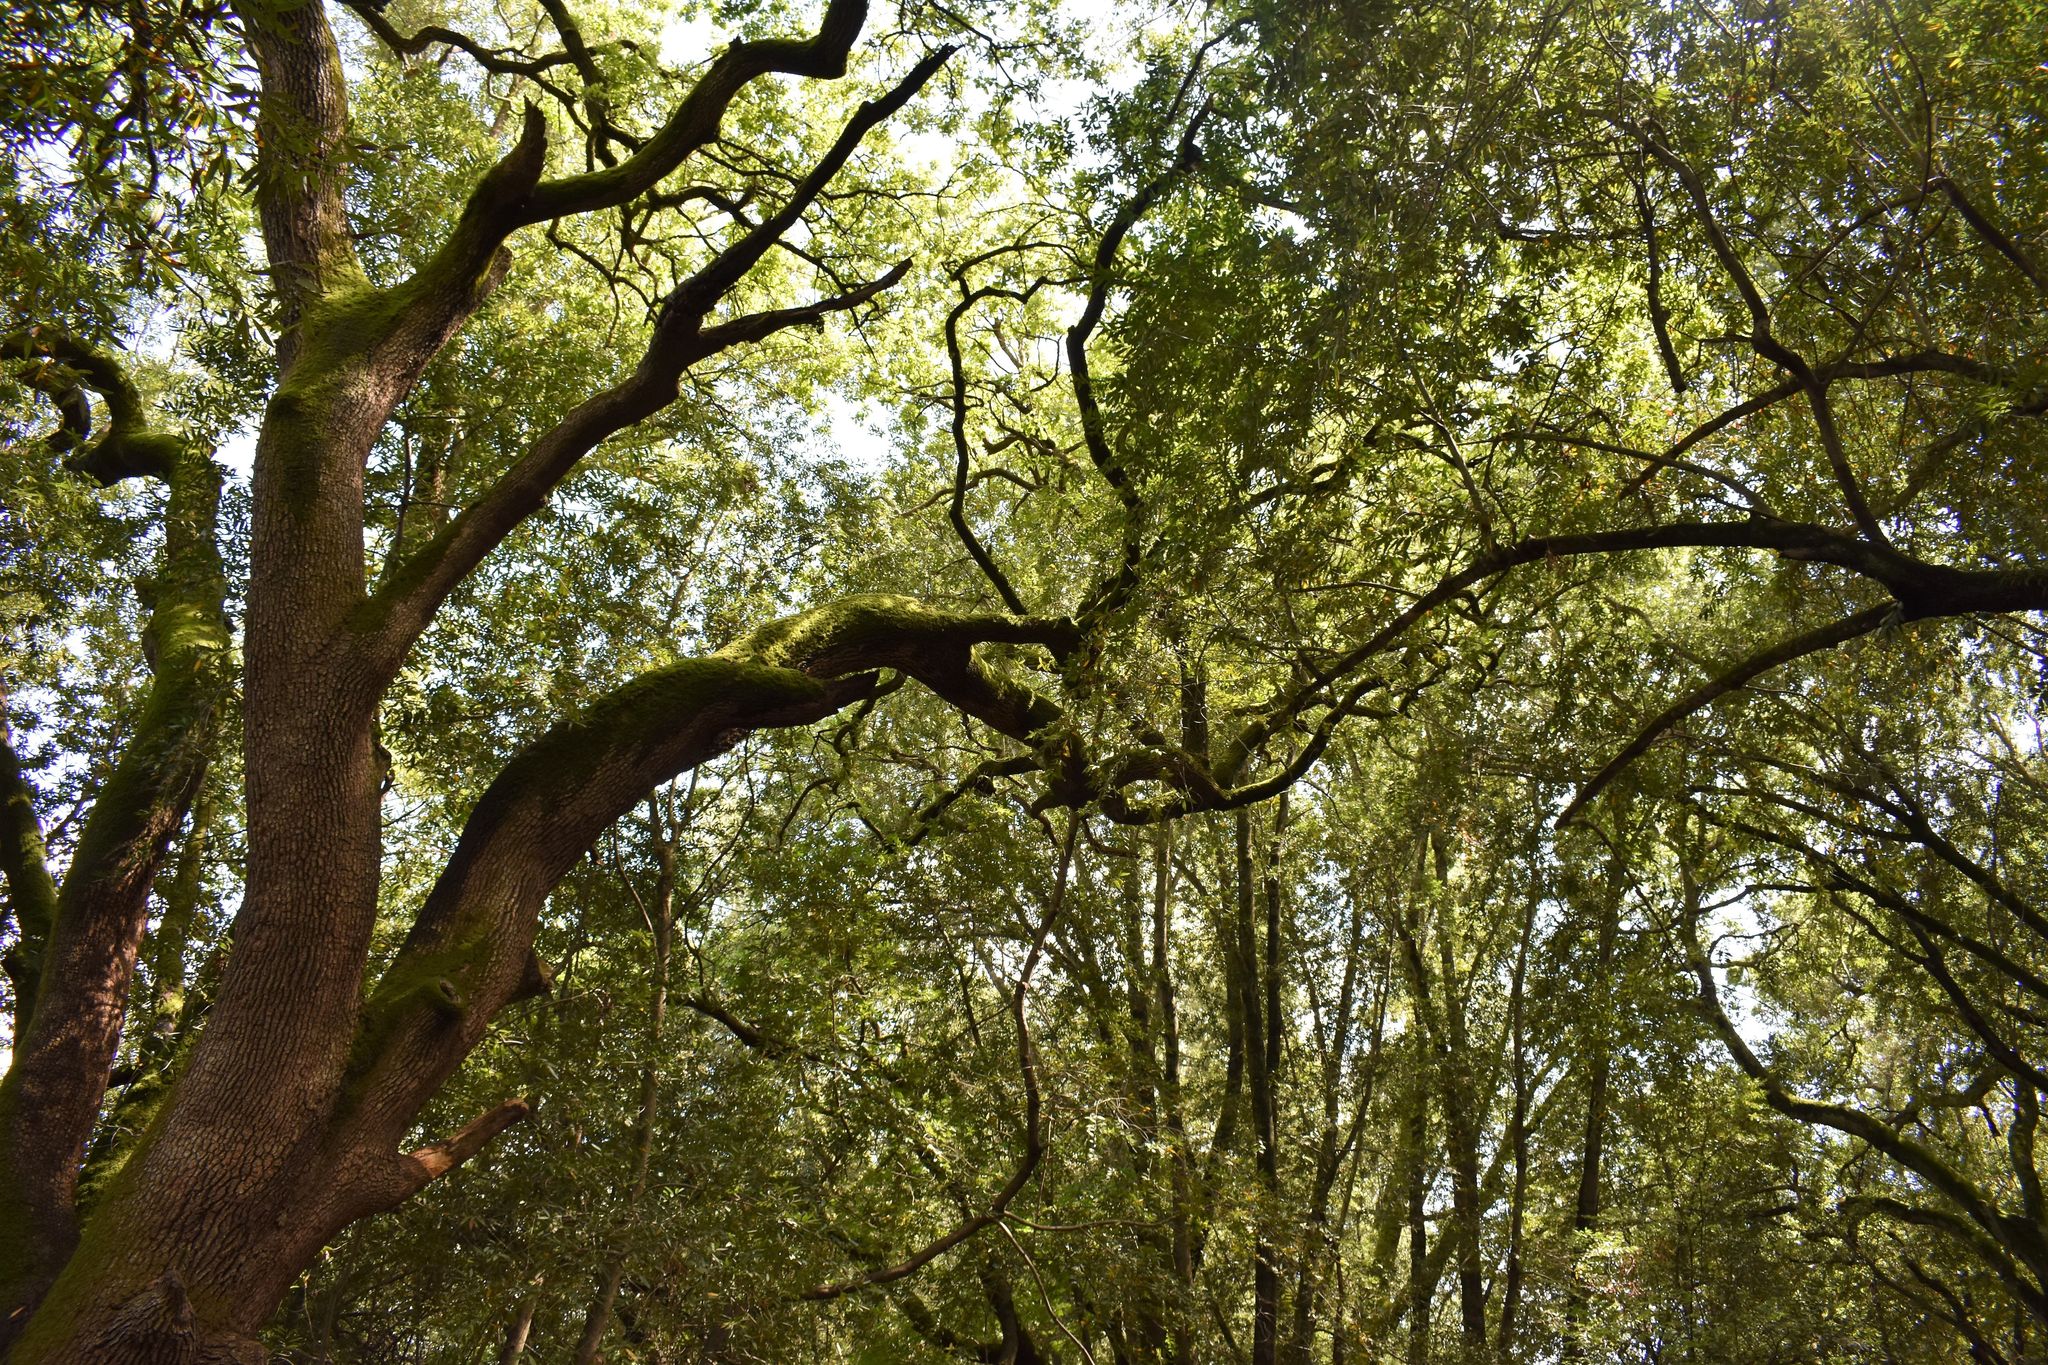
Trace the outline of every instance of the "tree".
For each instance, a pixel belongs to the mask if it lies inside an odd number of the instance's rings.
[[[59,425],[15,440],[8,535],[41,507],[63,515],[10,611],[30,698],[76,688],[75,637],[114,658],[136,641],[103,720],[12,728],[3,765],[15,1050],[0,1090],[0,1341],[16,1360],[263,1359],[258,1333],[289,1296],[333,1327],[303,1279],[327,1246],[481,1153],[532,1107],[504,1092],[422,1145],[411,1135],[508,1019],[589,951],[601,976],[630,954],[616,906],[652,902],[653,980],[670,980],[684,806],[674,794],[601,891],[585,855],[655,791],[766,731],[834,727],[769,764],[764,813],[722,814],[755,898],[793,911],[789,858],[825,858],[865,892],[900,881],[930,934],[1002,945],[976,982],[897,986],[894,1059],[857,1029],[850,1057],[918,1110],[1010,1149],[971,1174],[881,1097],[825,1109],[838,1136],[791,1149],[889,1215],[801,1263],[813,1302],[900,1283],[956,1247],[970,1280],[892,1290],[903,1323],[931,1350],[1016,1361],[1106,1342],[1120,1359],[1200,1359],[1212,1330],[1258,1363],[1340,1356],[1402,1331],[1410,1359],[1511,1352],[1533,1318],[1559,1342],[1602,1341],[1594,1273],[1630,1224],[1675,1250],[1660,1309],[1614,1329],[1705,1350],[1694,1261],[1747,1267],[1720,1216],[1608,1218],[1612,1160],[1650,1126],[1614,1109],[1616,1066],[1677,1078],[1703,1063],[1696,1007],[1747,1080],[1688,1078],[1680,1129],[1728,1116],[1773,1182],[1813,1157],[1745,1101],[1862,1144],[1885,1172],[1828,1186],[1846,1264],[1934,1303],[1983,1351],[2048,1315],[2048,1258],[2031,1132],[2047,1084],[2031,1056],[2037,755],[2010,741],[2047,596],[2038,502],[2040,103],[2022,26],[1956,0],[1892,9],[1494,5],[1469,14],[1255,4],[1148,36],[1142,80],[1097,106],[1092,160],[1070,157],[1071,124],[1029,120],[1035,81],[1070,68],[1068,34],[1024,6],[987,24],[934,5],[873,40],[862,0],[832,0],[805,37],[778,14],[682,79],[632,12],[605,36],[550,0],[513,18],[322,6],[24,11],[8,45],[58,72],[11,106],[9,214],[38,233],[2,350]],[[1832,1103],[1825,1038],[1761,1055],[1725,1005],[1729,964],[1703,935],[1722,892],[1767,921],[1819,925],[1757,966],[1786,1001],[1826,979],[1811,941],[1859,943],[1935,1045],[1936,1080]],[[870,391],[905,394],[895,530],[827,471],[796,475],[769,517],[756,463],[717,452],[777,439],[775,386],[836,380],[847,354],[788,342],[841,316],[871,320]],[[710,1352],[751,1328],[637,1287],[619,1249],[566,1277],[531,1248],[508,1269],[510,1333],[663,1329]],[[1874,650],[1967,629],[1970,697],[1917,724],[1861,678]],[[1146,1226],[1050,1270],[1016,1239],[1012,1204],[1034,1179],[1100,1215],[1136,1201]],[[1048,1167],[1047,1055],[1116,1099],[1107,1172]],[[889,160],[888,131],[933,103],[967,155],[959,182],[934,189]],[[618,1245],[643,1238],[662,1054],[642,1059]],[[683,1007],[765,1064],[818,1050],[722,1000],[705,979]],[[131,605],[76,565],[146,511],[148,580]],[[237,848],[233,922],[194,954],[211,840]],[[906,1049],[955,1005],[976,1097]],[[816,963],[820,947],[706,923],[731,962]],[[242,418],[254,429],[243,562],[239,495],[215,457]],[[1570,1234],[1554,1215],[1532,1140],[1573,1152]],[[1796,1352],[1806,1278],[1745,1339]],[[862,1130],[891,1133],[924,1191],[856,1158]],[[153,373],[146,313],[180,295],[172,373]],[[1550,958],[1588,984],[1574,1009],[1530,981]],[[1680,1133],[1625,1160],[1714,1168]],[[1974,1105],[2010,1132],[2001,1157],[1951,1120]],[[1629,1008],[1658,1023],[1651,1061],[1615,1041]],[[1785,698],[1769,724],[1729,700],[1763,682]],[[1574,1265],[1525,1284],[1534,1238]],[[1942,1232],[1948,1260],[1869,1231]],[[1576,1052],[1545,1052],[1530,1022],[1555,1016]],[[163,492],[87,502],[81,480]],[[594,1047],[559,1011],[564,1055]],[[656,984],[645,1037],[670,1037]]]

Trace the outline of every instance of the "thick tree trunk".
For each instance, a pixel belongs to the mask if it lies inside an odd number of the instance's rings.
[[[256,441],[243,685],[247,836],[244,894],[217,997],[182,1074],[80,1231],[73,1190],[129,995],[150,883],[203,772],[227,643],[213,521],[219,475],[209,462],[138,426],[139,398],[111,364],[72,345],[64,354],[106,398],[114,427],[82,464],[109,478],[155,473],[172,481],[163,581],[151,625],[159,674],[131,743],[86,824],[46,927],[35,916],[34,836],[16,764],[0,773],[0,846],[18,922],[41,955],[31,1011],[0,1093],[0,1333],[20,1332],[12,1362],[260,1360],[254,1335],[321,1247],[350,1222],[395,1205],[467,1159],[527,1108],[509,1099],[446,1139],[407,1154],[400,1145],[417,1116],[508,1004],[547,986],[530,944],[542,902],[585,847],[647,791],[762,727],[810,723],[873,691],[878,668],[900,669],[1010,738],[1029,741],[1058,711],[977,662],[973,645],[993,639],[1071,648],[1076,632],[1065,622],[949,615],[893,599],[860,599],[763,629],[714,656],[652,671],[555,727],[508,764],[481,800],[396,961],[366,999],[364,977],[381,882],[378,700],[441,602],[597,444],[676,400],[680,373],[695,360],[871,299],[908,268],[813,304],[705,324],[711,311],[811,204],[868,133],[913,98],[950,51],[930,53],[884,96],[864,102],[788,200],[677,290],[630,376],[572,409],[445,529],[411,552],[375,599],[365,586],[364,466],[381,429],[432,358],[503,278],[506,237],[520,226],[607,207],[649,190],[708,139],[738,89],[766,72],[839,77],[866,15],[861,0],[832,0],[814,38],[732,44],[646,150],[609,174],[542,182],[547,126],[533,110],[516,145],[478,183],[449,237],[409,281],[375,290],[356,259],[344,200],[350,149],[345,74],[323,5],[245,0],[236,15],[259,72],[257,203],[280,315],[279,374]],[[8,344],[26,357],[56,344],[32,332]]]

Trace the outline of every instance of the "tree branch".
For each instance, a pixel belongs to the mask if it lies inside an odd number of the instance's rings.
[[[446,46],[465,53],[485,71],[531,79],[565,100],[567,95],[540,79],[547,70],[572,62],[567,51],[528,58],[507,49],[488,48],[462,32],[433,24],[423,26],[411,36],[401,33],[384,14],[382,5],[369,0],[340,0],[386,47],[399,56],[415,56],[435,46]]]
[[[676,289],[662,308],[641,360],[631,375],[576,407],[549,430],[468,509],[409,557],[363,610],[381,668],[394,670],[448,593],[544,501],[585,455],[609,438],[660,411],[679,397],[681,376],[692,364],[733,346],[862,305],[903,278],[910,262],[901,262],[880,277],[850,291],[798,307],[764,312],[706,328],[703,323],[711,308],[794,223],[843,166],[867,134],[909,102],[952,52],[943,48],[921,62],[882,98],[861,104],[831,148],[776,213],[765,218]],[[489,212],[475,210],[479,231]],[[529,129],[539,126],[536,112],[529,110]]]
[[[408,1175],[417,1184],[402,1197],[407,1197],[464,1163],[479,1152],[509,1126],[526,1118],[531,1113],[531,1103],[524,1097],[513,1097],[486,1111],[449,1137],[413,1151],[401,1159],[409,1168]]]
[[[0,1287],[10,1303],[32,1303],[70,1255],[77,1236],[74,1207],[80,1164],[102,1103],[148,913],[150,887],[198,790],[212,755],[220,707],[230,685],[229,634],[223,608],[226,586],[216,535],[222,475],[204,449],[164,436],[178,454],[165,473],[170,485],[162,557],[145,634],[154,641],[153,675],[118,761],[92,802],[53,905],[32,994],[34,1009],[15,1038],[11,1064],[0,1084],[0,1226],[21,1231],[0,1241]],[[140,422],[139,413],[120,413],[122,423]]]
[[[365,1005],[350,1068],[355,1107],[340,1119],[348,1145],[388,1151],[524,981],[536,921],[546,896],[598,836],[658,784],[732,747],[756,729],[810,724],[872,693],[881,669],[902,671],[1002,732],[1028,736],[1058,711],[973,658],[980,643],[1038,644],[1059,652],[1075,647],[1077,632],[1065,621],[947,613],[904,598],[854,597],[761,628],[707,657],[681,660],[628,682],[525,746],[497,775],[466,821],[462,834],[402,948]]]
[[[108,486],[133,477],[152,477],[169,481],[184,444],[182,438],[152,429],[141,395],[118,361],[73,335],[56,329],[39,326],[0,337],[0,358],[24,361],[16,373],[23,382],[49,396],[60,412],[60,428],[49,439],[59,454],[75,451],[66,464]],[[93,418],[83,392],[99,393],[107,409],[108,431],[88,447]]]
[[[2002,1274],[2009,1274],[2015,1261],[2028,1267],[2038,1279],[2043,1269],[2043,1257],[2010,1227],[2007,1220],[1985,1192],[1926,1146],[1887,1127],[1869,1114],[1845,1105],[1808,1100],[1787,1089],[1754,1054],[1721,1005],[1710,962],[1701,947],[1690,907],[1680,928],[1697,983],[1699,1007],[1740,1069],[1759,1085],[1770,1108],[1803,1123],[1830,1128],[1859,1139],[1920,1178],[1959,1209],[1968,1222],[1956,1221],[1951,1227],[1976,1227],[1984,1236],[1964,1236]],[[2048,1296],[2015,1274],[2008,1280],[2026,1293],[2035,1312],[2048,1311]],[[2041,1240],[2037,1228],[2032,1241]]]
[[[43,834],[34,807],[35,794],[22,768],[5,709],[5,694],[0,692],[0,871],[7,879],[8,900],[16,938],[1,960],[14,996],[14,1023],[9,1037],[21,1038],[32,1013],[44,947],[57,913],[58,891],[48,866]]]
[[[1953,180],[1945,174],[1929,180],[1927,188],[1939,189],[1978,235],[2019,270],[2038,289],[2048,293],[2048,275],[2019,247],[2018,243],[1986,215],[1977,209]]]
[[[1807,361],[1773,334],[1770,311],[1753,279],[1715,215],[1699,177],[1688,162],[1667,146],[1654,126],[1642,126],[1621,119],[1617,122],[1680,181],[1714,252],[1747,307],[1752,323],[1750,342],[1756,352],[1791,375],[1805,393],[1824,450],[1851,517],[1866,540],[1881,548],[1890,543],[1867,503],[1845,452],[1827,393],[1827,386]]]
[[[1127,470],[1110,449],[1086,348],[1106,310],[1117,252],[1134,225],[1199,161],[1197,139],[1210,108],[1206,103],[1190,122],[1167,169],[1140,189],[1113,217],[1098,242],[1092,265],[1089,294],[1082,313],[1067,333],[1066,347],[1071,379],[1085,444],[1094,465],[1117,497],[1124,511],[1123,544],[1120,566],[1092,595],[1079,614],[1085,622],[1108,615],[1135,588],[1142,549],[1142,502]]]
[[[726,109],[744,86],[764,74],[779,73],[822,79],[840,78],[866,18],[866,0],[832,0],[817,33],[810,38],[733,42],[715,59],[673,111],[667,122],[626,160],[614,166],[558,180],[540,181],[545,155],[545,125],[530,108],[520,144],[535,143],[528,171],[515,181],[486,179],[472,194],[452,235],[415,279],[446,283],[478,277],[507,237],[521,227],[627,204],[656,188],[691,155],[717,138]]]
[[[1897,602],[1886,602],[1861,610],[1840,621],[1809,631],[1753,654],[1725,672],[1685,694],[1653,719],[1575,795],[1555,824],[1560,828],[1572,822],[1605,787],[1676,725],[1763,674],[1802,657],[1821,652],[1876,630],[1899,613]]]

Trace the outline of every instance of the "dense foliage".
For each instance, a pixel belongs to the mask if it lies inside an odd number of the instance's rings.
[[[0,1353],[26,1360],[1124,1362],[2038,1360],[2048,1348],[2048,1215],[2035,1136],[2048,1087],[2048,11],[2035,0],[1494,0],[1454,6],[1243,0],[1198,8],[908,0],[898,7],[466,0],[31,0],[2,14],[0,740],[9,1073],[0,1091]]]

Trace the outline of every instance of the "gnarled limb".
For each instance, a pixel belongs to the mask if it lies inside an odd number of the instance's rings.
[[[743,87],[760,76],[777,73],[833,80],[844,75],[852,47],[866,21],[866,0],[832,0],[817,33],[808,39],[751,40],[731,43],[698,79],[662,127],[621,164],[545,183],[540,179],[546,132],[537,110],[529,110],[521,140],[539,148],[518,177],[480,183],[447,241],[405,288],[438,287],[479,276],[509,236],[521,227],[625,205],[652,191],[693,154],[717,137],[725,112]]]
[[[1678,699],[1641,729],[1639,734],[1582,787],[1556,821],[1560,827],[1570,823],[1619,774],[1679,723],[1758,677],[1796,659],[1828,650],[1880,628],[1899,611],[1897,603],[1883,603],[1867,608],[1837,622],[1801,634],[1756,653]]]
[[[61,425],[49,440],[58,453],[76,451],[67,463],[107,487],[129,478],[150,477],[169,480],[184,446],[181,438],[152,428],[139,392],[117,360],[70,333],[40,326],[0,337],[0,359],[20,359],[18,377],[50,398],[60,413]],[[107,409],[108,430],[89,446],[93,419],[84,395],[87,390],[100,395]]]
[[[170,485],[163,558],[146,632],[155,640],[154,673],[121,758],[92,802],[46,925],[27,1018],[16,1039],[10,1068],[0,1083],[0,1224],[20,1233],[0,1239],[0,1347],[5,1347],[71,1254],[77,1238],[75,1199],[79,1169],[106,1087],[146,920],[150,887],[198,789],[213,750],[216,722],[230,679],[223,571],[215,537],[222,474],[203,449],[144,426],[139,398],[111,360],[83,350],[72,353],[110,397],[111,431],[84,459],[115,441],[175,452],[158,472]],[[19,883],[8,868],[17,899],[27,887],[32,901],[45,891],[25,864]]]
[[[904,261],[876,280],[808,305],[756,314],[708,327],[704,321],[718,301],[791,227],[837,174],[867,134],[909,102],[951,54],[944,48],[924,59],[882,98],[862,104],[839,137],[778,211],[764,219],[675,290],[663,308],[639,365],[630,376],[579,405],[551,428],[468,509],[401,564],[384,591],[366,607],[365,626],[379,670],[391,672],[450,591],[543,502],[584,456],[604,441],[676,401],[686,368],[725,349],[860,306],[900,280],[910,264]],[[477,232],[487,217],[473,202],[463,222],[478,214]],[[529,132],[539,127],[536,115],[529,114]]]
[[[535,740],[507,764],[471,813],[462,836],[399,954],[372,993],[357,1036],[343,1106],[329,1138],[344,1163],[362,1171],[358,1186],[343,1180],[309,1219],[336,1230],[389,1197],[387,1170],[374,1157],[388,1152],[520,987],[543,900],[590,844],[657,784],[726,750],[755,729],[812,723],[870,694],[882,669],[902,671],[1005,734],[1027,737],[1059,714],[1049,704],[974,659],[978,643],[1035,643],[1061,652],[1075,647],[1076,629],[1067,621],[946,613],[901,597],[852,598],[758,629],[709,657],[683,660],[636,679]]]
[[[401,56],[415,56],[441,45],[463,52],[482,69],[495,74],[518,76],[546,86],[542,78],[548,70],[571,63],[570,53],[560,51],[532,57],[512,50],[486,47],[468,35],[436,24],[424,25],[411,35],[404,34],[383,14],[383,7],[368,0],[340,0],[388,49]]]

